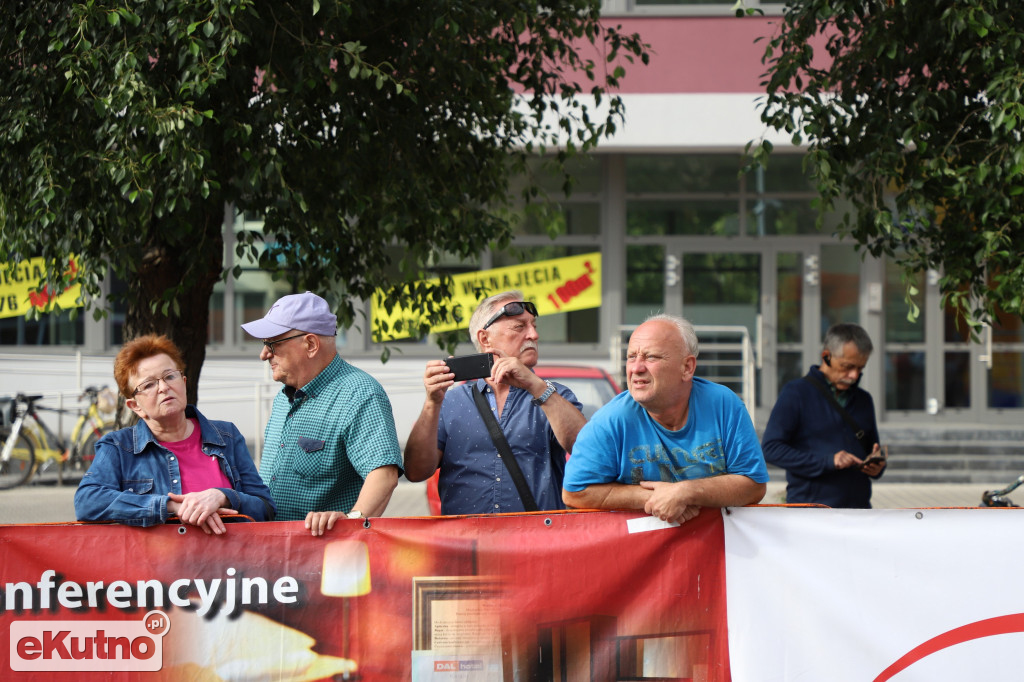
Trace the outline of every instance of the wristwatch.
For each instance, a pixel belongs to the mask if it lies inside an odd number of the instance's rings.
[[[547,388],[540,396],[532,399],[531,403],[536,406],[540,406],[544,404],[556,390],[554,385],[549,381],[545,381]]]
[[[346,514],[346,518],[351,519],[358,519],[365,518],[364,514],[358,510],[352,510]]]

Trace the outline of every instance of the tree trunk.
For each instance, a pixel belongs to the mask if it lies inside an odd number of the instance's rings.
[[[205,202],[204,213],[194,216],[205,228],[202,232],[203,237],[189,244],[171,244],[160,237],[162,233],[160,221],[154,220],[149,242],[135,281],[128,284],[137,293],[126,312],[124,335],[126,341],[148,333],[167,335],[175,344],[184,358],[188,403],[198,403],[198,384],[205,357],[205,348],[208,336],[209,306],[214,286],[223,273],[223,238],[222,234],[223,206],[215,206],[213,202]],[[176,288],[176,295],[170,300],[167,295]]]

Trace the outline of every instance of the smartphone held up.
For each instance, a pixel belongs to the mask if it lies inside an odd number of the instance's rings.
[[[470,355],[450,357],[443,360],[453,374],[455,375],[453,380],[457,382],[489,377],[493,368],[494,356],[488,352]]]
[[[888,457],[888,450],[887,446],[882,446],[878,452],[872,454],[863,461],[861,468],[867,467],[876,463],[883,463],[887,461]]]

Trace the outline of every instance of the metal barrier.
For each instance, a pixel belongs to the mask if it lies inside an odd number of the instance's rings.
[[[3,404],[5,410],[10,410],[10,404],[16,393],[42,396],[38,404],[40,410],[38,416],[46,425],[64,438],[70,437],[72,427],[79,417],[79,413],[87,409],[89,405],[88,400],[83,400],[81,391],[35,391],[30,389],[1,394],[0,400]],[[4,423],[4,419],[0,417],[0,426],[10,426]]]
[[[268,365],[252,356],[240,357],[208,357],[204,363],[200,381],[198,407],[207,417],[232,422],[237,426],[250,447],[252,455],[258,465],[264,442],[264,429],[270,415],[274,397],[281,389],[281,384],[273,380]],[[0,353],[0,397],[13,395],[18,392],[44,395],[43,404],[55,407],[75,407],[83,386],[113,386],[112,357],[107,355],[88,355],[77,351],[64,354]],[[382,383],[392,402],[400,444],[404,441],[422,405],[424,393],[421,375],[427,358],[407,359],[393,358],[385,366],[376,358],[346,358],[346,361],[368,372]],[[47,414],[45,418],[49,426],[66,436],[75,420],[59,420],[59,414]]]
[[[201,371],[199,408],[209,417],[234,422],[252,448],[251,452],[258,464],[263,447],[264,428],[269,418],[274,397],[282,386],[273,380],[267,363],[261,363],[254,356],[238,357],[208,356]],[[23,392],[43,394],[46,402],[61,408],[73,403],[86,385],[113,386],[112,357],[108,355],[85,355],[78,351],[65,354],[44,354],[0,353],[0,396]],[[740,326],[696,326],[701,345],[698,375],[732,387],[744,402],[753,421],[755,399],[754,354],[747,328]],[[347,362],[368,372],[384,385],[393,406],[399,442],[403,443],[421,409],[424,395],[422,376],[426,358],[392,358],[385,366],[375,358],[346,358]],[[623,326],[612,344],[610,367],[618,370],[620,382],[624,374],[625,355],[629,335],[635,327]],[[72,423],[51,424],[61,433]],[[545,358],[554,363],[559,358]]]

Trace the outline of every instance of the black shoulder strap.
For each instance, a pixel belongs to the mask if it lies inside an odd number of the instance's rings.
[[[860,443],[863,449],[865,454],[870,454],[874,444],[867,442],[867,435],[864,429],[857,424],[828,388],[819,381],[810,375],[806,375],[802,378],[818,389],[840,414],[853,431],[855,436]]]
[[[534,497],[527,484],[525,478],[499,425],[484,396],[474,384],[472,389],[474,400],[493,441],[518,491],[526,511],[537,511],[538,507]]]

